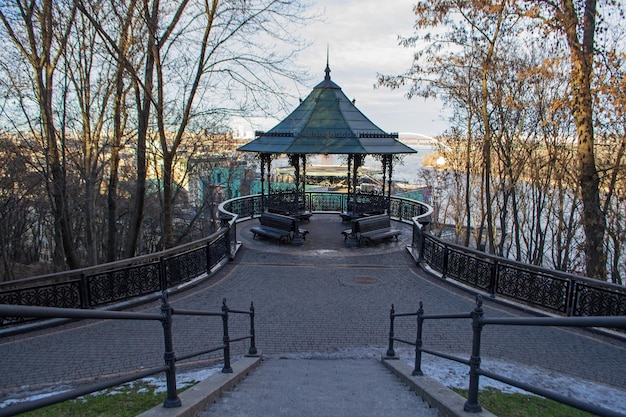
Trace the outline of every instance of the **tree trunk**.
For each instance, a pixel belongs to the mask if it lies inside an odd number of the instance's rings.
[[[156,42],[156,35],[158,28],[158,20],[159,0],[154,0],[152,4],[152,10],[145,10],[145,16],[148,29],[148,42],[146,52],[146,59],[143,90],[142,92],[137,85],[138,124],[137,139],[137,176],[134,199],[131,211],[131,216],[125,250],[125,258],[129,258],[135,255],[143,218],[145,200],[147,167],[146,166],[146,146],[151,107],[152,103],[153,82]]]
[[[107,221],[108,227],[107,229],[106,262],[112,262],[116,260],[117,245],[117,190],[119,179],[120,149],[124,132],[124,124],[123,119],[125,98],[127,93],[124,85],[124,77],[125,59],[120,56],[116,63],[115,86],[113,116],[114,131],[111,146],[110,166],[107,199]],[[118,49],[122,55],[127,53],[133,40],[130,33],[130,29],[133,18],[136,3],[133,0],[129,5],[125,18],[122,22],[122,28],[118,44]]]
[[[465,206],[467,219],[466,220],[466,228],[464,245],[468,248],[470,244],[472,223],[471,218],[471,154],[472,156],[471,147],[472,142],[471,127],[472,113],[469,114],[467,124],[467,146],[466,155],[465,178],[466,183],[465,187]]]
[[[164,151],[163,160],[163,214],[164,222],[163,226],[164,240],[164,249],[171,248],[174,244],[173,215],[173,180],[172,176],[173,162],[173,154]]]
[[[57,245],[61,246],[65,259],[66,264],[69,269],[74,269],[80,267],[74,251],[69,212],[66,197],[66,184],[64,172],[62,168],[59,151],[56,139],[56,130],[53,123],[51,94],[52,88],[52,68],[46,67],[36,74],[36,78],[40,108],[42,117],[43,133],[47,148],[46,157],[51,176],[49,187],[52,199],[55,224],[58,229],[60,241],[57,241]]]
[[[596,18],[596,0],[586,0],[583,21],[583,38],[581,44],[577,31],[579,27],[577,13],[572,0],[562,0],[563,26],[570,51],[571,65],[571,106],[578,139],[577,147],[579,168],[578,177],[583,207],[581,222],[586,236],[585,245],[586,275],[590,277],[607,280],[606,253],[604,247],[604,240],[606,225],[605,214],[601,208],[600,197],[600,181],[595,161],[594,144],[593,111],[593,103],[591,89],[594,55],[594,41]]]
[[[36,85],[38,102],[41,114],[42,130],[47,149],[46,155],[48,167],[51,175],[49,187],[53,202],[53,211],[55,224],[58,229],[60,240],[56,244],[61,246],[65,259],[66,266],[70,269],[79,268],[79,263],[74,250],[70,217],[70,211],[67,203],[65,171],[62,167],[61,159],[57,143],[57,134],[54,124],[54,118],[52,94],[54,82],[53,75],[55,68],[55,63],[51,62],[51,56],[55,23],[53,19],[53,2],[48,0],[43,2],[41,20],[42,38],[41,42],[42,48],[40,59],[36,61],[31,59],[33,66]],[[33,54],[37,53],[33,50]]]

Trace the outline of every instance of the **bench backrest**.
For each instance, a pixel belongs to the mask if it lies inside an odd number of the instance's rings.
[[[361,218],[355,221],[355,227],[359,228],[357,230],[361,233],[382,229],[391,228],[390,216],[386,215],[377,215]]]
[[[264,226],[270,227],[274,228],[288,231],[292,231],[294,227],[294,219],[290,217],[278,214],[272,213],[263,213],[259,218],[259,222]]]

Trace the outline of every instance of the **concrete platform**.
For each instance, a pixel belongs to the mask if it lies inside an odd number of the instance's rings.
[[[245,247],[264,252],[279,252],[287,255],[291,254],[298,255],[317,255],[346,257],[347,256],[366,256],[406,250],[412,239],[412,225],[392,220],[392,226],[400,230],[402,234],[396,239],[390,239],[378,242],[373,245],[361,245],[357,247],[350,247],[341,232],[351,228],[351,222],[343,222],[338,214],[321,214],[315,213],[308,222],[300,222],[300,228],[306,229],[308,233],[302,245],[296,246],[286,243],[281,243],[275,240],[258,237],[255,239],[250,229],[260,223],[257,218],[237,224],[237,235]]]

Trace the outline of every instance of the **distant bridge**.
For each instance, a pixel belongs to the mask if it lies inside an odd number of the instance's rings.
[[[441,147],[448,148],[447,145],[432,137],[425,135],[416,133],[408,132],[400,132],[398,135],[398,139],[405,144],[414,147],[419,147],[436,148]]]

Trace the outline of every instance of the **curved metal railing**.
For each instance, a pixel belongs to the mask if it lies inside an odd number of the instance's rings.
[[[157,299],[165,289],[171,289],[214,271],[225,261],[234,257],[236,250],[236,223],[234,219],[223,219],[221,228],[209,237],[164,251],[101,265],[4,283],[0,285],[0,304],[82,309],[99,308],[142,298]],[[0,329],[33,321],[37,318],[0,316]]]
[[[424,263],[434,272],[445,279],[451,279],[480,290],[492,297],[503,297],[551,313],[567,316],[619,316],[626,315],[626,287],[564,272],[543,268],[488,254],[440,239],[427,232],[427,225],[414,222],[413,229],[413,255],[417,262]]]
[[[237,222],[249,220],[261,214],[263,207],[263,197],[257,194],[224,201],[219,207],[219,214],[222,224],[218,232],[204,239],[166,251],[93,267],[0,284],[0,304],[9,304],[87,309],[100,307],[148,296],[157,297],[163,291],[210,273],[227,259],[233,259],[237,249]],[[413,226],[412,242],[408,249],[417,262],[443,278],[461,282],[494,297],[504,297],[552,313],[569,316],[611,316],[626,315],[626,287],[553,270],[538,267],[495,256],[448,242],[429,233],[430,216],[433,210],[429,205],[415,200],[391,196],[388,213],[395,220],[409,224]],[[348,209],[347,194],[335,192],[304,192],[305,209],[315,213],[342,213]],[[24,318],[0,317],[0,328],[30,320]]]
[[[233,199],[226,201],[219,206],[220,217],[229,218],[237,218],[237,221],[244,221],[258,216],[262,213],[263,207],[262,195],[258,194]],[[341,213],[348,210],[348,197],[346,193],[332,192],[304,192],[305,204],[305,209],[314,213]],[[432,213],[432,208],[428,205],[422,202],[406,198],[392,196],[390,202],[390,216],[395,220],[410,223],[414,221],[426,221]]]

